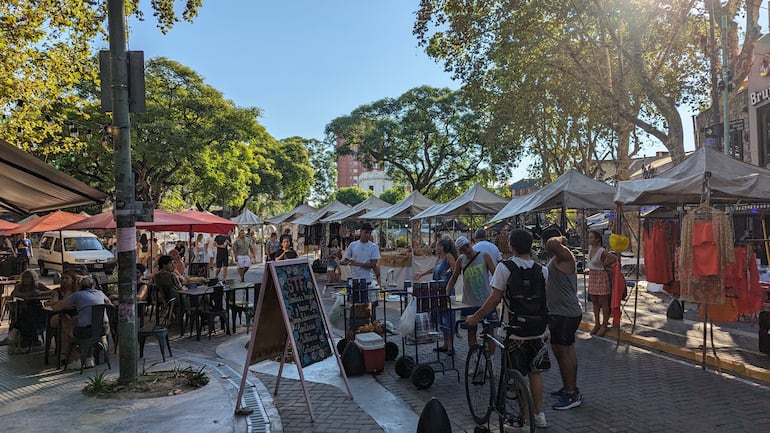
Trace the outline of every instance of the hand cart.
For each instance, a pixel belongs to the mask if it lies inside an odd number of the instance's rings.
[[[401,378],[410,377],[413,384],[419,389],[427,389],[432,385],[435,379],[435,370],[440,372],[455,371],[459,383],[460,377],[459,370],[455,367],[454,356],[447,354],[447,360],[442,360],[439,344],[442,338],[442,317],[453,313],[448,295],[438,281],[432,281],[428,283],[414,283],[412,295],[416,303],[415,331],[413,335],[402,336],[402,348],[406,354],[405,345],[414,346],[414,358],[404,355],[396,361],[395,369]],[[435,359],[427,362],[420,362],[420,348],[424,345],[434,345]],[[452,329],[451,324],[448,330],[451,336]]]

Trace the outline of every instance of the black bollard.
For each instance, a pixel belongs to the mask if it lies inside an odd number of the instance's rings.
[[[345,347],[342,356],[342,364],[345,370],[346,375],[349,377],[359,376],[365,374],[365,368],[363,354],[357,344],[353,343],[348,343]]]
[[[417,428],[417,433],[451,433],[452,430],[449,418],[446,411],[440,401],[434,397],[425,405],[425,406],[419,417]]]

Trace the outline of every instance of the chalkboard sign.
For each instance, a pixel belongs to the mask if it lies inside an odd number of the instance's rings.
[[[352,398],[340,357],[331,341],[332,337],[311,267],[306,258],[300,258],[289,260],[267,262],[256,307],[255,321],[247,351],[247,355],[236,405],[236,413],[239,413],[241,400],[249,365],[268,359],[280,361],[279,377],[283,369],[286,351],[290,348],[297,368],[308,408],[312,420],[314,416],[303,374],[302,368],[334,355],[347,389],[348,395]],[[277,395],[280,377],[276,382],[275,394]]]
[[[320,301],[311,267],[306,261],[294,265],[284,266],[276,266],[274,270],[289,320],[293,339],[296,345],[301,365],[305,367],[328,357],[333,354],[327,335],[323,313],[319,307]]]

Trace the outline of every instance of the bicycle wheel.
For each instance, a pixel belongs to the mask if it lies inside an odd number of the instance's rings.
[[[466,359],[465,378],[465,386],[468,405],[472,416],[475,422],[480,425],[487,422],[491,413],[493,398],[494,375],[491,362],[483,346],[476,344],[469,351]]]
[[[530,433],[535,433],[534,417],[532,396],[523,376],[518,370],[511,368],[506,368],[504,376],[500,382],[497,398],[497,404],[499,419],[500,432],[508,431],[512,428],[519,428],[525,425],[529,427]]]

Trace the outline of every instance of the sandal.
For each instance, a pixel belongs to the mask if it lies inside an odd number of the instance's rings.
[[[589,333],[591,335],[596,335],[600,328],[600,325],[596,324]]]
[[[606,326],[602,325],[598,331],[597,331],[596,335],[600,337],[605,335],[608,331],[610,329]]]

